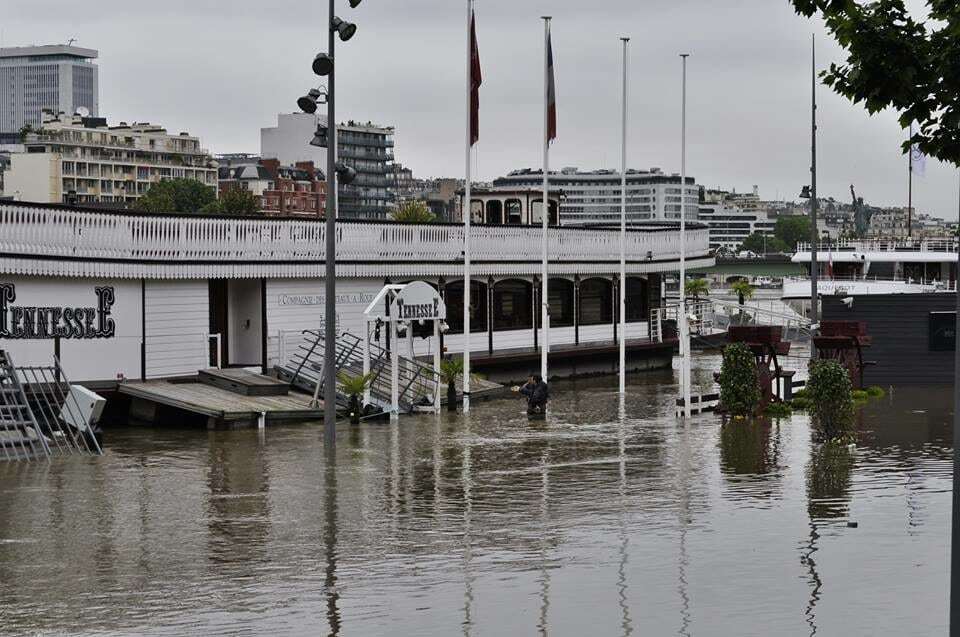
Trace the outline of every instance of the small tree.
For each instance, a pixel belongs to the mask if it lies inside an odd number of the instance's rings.
[[[374,373],[363,374],[359,375],[351,375],[344,372],[337,373],[337,378],[343,392],[349,396],[348,410],[351,424],[359,424],[362,411],[362,406],[360,401],[360,397],[366,390],[374,378]]]
[[[693,298],[698,301],[701,296],[709,296],[709,282],[705,279],[700,278],[696,279],[687,280],[684,284],[685,295]]]
[[[810,364],[810,375],[806,390],[806,395],[810,402],[810,414],[819,438],[826,441],[838,440],[852,432],[854,420],[854,402],[852,394],[852,386],[847,370],[836,361],[820,359]]]
[[[740,305],[744,305],[745,301],[750,299],[754,295],[755,289],[749,282],[741,279],[732,284],[731,288],[738,296],[738,301]]]
[[[403,203],[392,215],[394,221],[405,223],[424,223],[436,221],[436,217],[430,210],[424,202],[415,200]]]
[[[746,344],[742,343],[734,343],[727,346],[724,350],[719,382],[721,390],[720,395],[720,407],[726,412],[735,416],[745,416],[755,413],[758,409],[761,397],[755,357]]]
[[[464,370],[464,366],[462,358],[454,358],[446,358],[441,361],[440,372],[442,379],[447,385],[447,409],[452,412],[456,410],[457,400],[455,383],[458,377],[462,376]]]
[[[136,209],[146,212],[159,213],[185,213],[192,214],[200,212],[206,207],[212,204],[216,205],[216,194],[213,188],[191,179],[174,179],[157,182],[153,184],[143,197],[136,202]]]
[[[257,215],[260,211],[260,206],[258,197],[248,190],[235,187],[225,189],[221,194],[218,202],[219,214],[246,215]]]
[[[809,241],[811,236],[811,227],[809,218],[804,215],[798,215],[794,216],[782,216],[777,219],[774,231],[776,238],[783,242],[788,251],[795,251],[797,247],[797,243],[801,241]]]

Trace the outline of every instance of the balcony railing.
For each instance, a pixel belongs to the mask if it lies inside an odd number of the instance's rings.
[[[842,239],[832,243],[823,242],[817,244],[817,250],[822,253],[837,252],[958,252],[958,238],[941,238],[909,239],[904,238],[853,240]],[[811,243],[801,241],[797,246],[797,252],[809,252]]]
[[[98,212],[34,204],[0,203],[0,253],[37,257],[122,261],[214,262],[321,261],[325,258],[325,223],[305,220],[171,216],[115,212]],[[340,220],[337,224],[337,261],[408,262],[462,262],[464,228],[458,224],[355,223]],[[540,228],[536,226],[477,226],[472,229],[472,254],[474,260],[500,262],[540,260]],[[552,228],[548,230],[548,248],[551,260],[570,262],[612,262],[618,260],[620,236],[615,230],[572,228]],[[633,263],[679,259],[679,231],[673,226],[628,231],[626,239],[627,259]],[[687,231],[688,258],[708,257],[708,229],[699,227]]]

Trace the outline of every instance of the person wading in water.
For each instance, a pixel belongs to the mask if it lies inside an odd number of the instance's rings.
[[[547,402],[549,398],[549,388],[540,375],[531,374],[526,383],[522,386],[514,386],[513,391],[518,392],[527,398],[528,403],[527,412],[528,416],[544,416],[546,411]]]

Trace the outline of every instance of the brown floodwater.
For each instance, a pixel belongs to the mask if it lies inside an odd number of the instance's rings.
[[[727,423],[709,413],[684,424],[674,419],[675,374],[668,371],[633,376],[622,408],[612,378],[555,384],[548,420],[529,423],[519,402],[510,398],[476,404],[470,416],[452,415],[405,417],[397,424],[341,425],[335,458],[325,457],[321,426],[309,425],[234,432],[126,428],[108,430],[104,457],[0,464],[0,634],[197,635],[930,635],[945,634],[947,615],[952,419],[951,388],[898,389],[865,405],[860,416],[861,440],[855,451],[823,452],[812,443],[808,418],[802,414],[770,423]],[[704,384],[716,358],[700,357],[697,379]]]

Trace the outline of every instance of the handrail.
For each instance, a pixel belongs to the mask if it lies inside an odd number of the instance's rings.
[[[0,254],[137,262],[143,261],[244,263],[263,262],[312,262],[325,260],[325,225],[308,219],[234,218],[165,215],[151,216],[110,212],[78,211],[70,208],[14,204],[0,203]],[[407,224],[391,222],[349,223],[337,221],[337,260],[349,262],[456,263],[463,260],[464,227],[458,224]],[[540,260],[539,226],[474,226],[471,237],[472,259],[478,263]],[[619,252],[619,233],[603,229],[554,227],[548,230],[548,250],[554,262],[611,262]],[[625,237],[628,262],[679,259],[679,229],[630,230]],[[709,256],[709,232],[705,227],[686,231],[689,257]]]
[[[908,239],[904,238],[882,239],[841,239],[834,242],[818,242],[817,250],[826,254],[830,252],[847,252],[851,251],[868,252],[925,252],[929,251],[944,252],[958,252],[958,239],[949,237],[938,238]],[[797,252],[810,252],[811,242],[798,242],[797,247]]]

